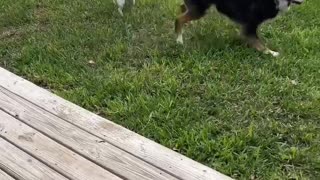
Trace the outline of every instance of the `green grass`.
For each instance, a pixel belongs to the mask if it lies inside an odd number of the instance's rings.
[[[138,0],[134,9],[126,8],[125,17],[121,18],[111,0],[0,0],[0,65],[34,82],[79,105],[160,143],[206,165],[238,179],[320,179],[320,33],[319,0],[309,0],[300,7],[296,7],[273,22],[265,24],[260,31],[269,46],[281,52],[281,57],[275,59],[245,47],[237,36],[236,26],[227,19],[219,15],[213,10],[203,19],[187,27],[184,46],[176,45],[173,30],[173,23],[180,1],[176,0]],[[88,62],[94,61],[95,65]]]

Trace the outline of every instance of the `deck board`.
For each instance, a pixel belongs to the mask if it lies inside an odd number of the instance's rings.
[[[50,167],[55,170],[67,177],[71,179],[86,179],[103,180],[108,179],[121,180],[117,176],[100,167],[54,141],[55,140],[50,139],[36,130],[28,126],[9,115],[2,111],[0,111],[0,122],[2,127],[0,132],[0,136],[6,138],[17,146],[40,160],[45,163]],[[44,170],[43,173],[48,174]],[[24,165],[28,168],[27,164]]]
[[[80,154],[111,171],[116,174],[125,178],[132,179],[160,179],[158,180],[176,179],[174,177],[159,169],[112,145],[106,142],[102,139],[91,134],[69,123],[33,104],[1,87],[0,88],[0,102],[3,110],[9,113],[25,123],[68,147]]]
[[[41,179],[52,180],[57,179],[66,180],[68,179],[50,168],[36,159],[22,151],[18,148],[13,145],[2,138],[0,138],[0,168],[3,169],[14,177],[14,178],[28,180],[34,180]],[[2,174],[4,177],[9,175]],[[4,118],[1,115],[0,118]],[[0,174],[0,179],[2,179]]]
[[[213,179],[222,180],[230,178],[216,171],[190,159],[184,156],[135,133],[84,109],[53,94],[1,68],[0,69],[0,86],[4,87],[0,96],[1,98],[0,107],[6,106],[6,111],[14,115],[21,117],[28,117],[29,119],[40,116],[34,112],[33,108],[30,112],[30,107],[35,108],[37,113],[43,114],[39,120],[45,117],[51,119],[59,119],[69,123],[66,130],[72,126],[80,128],[76,132],[86,133],[91,135],[90,145],[95,144],[91,141],[96,140],[100,141],[102,145],[93,145],[98,149],[102,148],[107,144],[117,148],[122,154],[116,153],[119,156],[125,155],[130,157],[132,156],[137,157],[138,162],[142,161],[145,162],[147,173],[151,166],[154,167],[155,172],[160,172],[170,178],[174,178],[191,180],[196,179]],[[3,101],[2,95],[12,93],[16,95],[14,103],[10,103],[10,98]],[[107,159],[100,160],[95,156],[91,156],[85,155],[104,166]],[[53,137],[63,141],[65,145],[68,144],[73,140],[59,139],[57,135],[49,134]],[[49,126],[46,130],[41,127],[37,127],[43,131],[52,133]],[[27,102],[27,110],[24,103],[22,108],[18,104],[22,102]],[[79,151],[80,146],[72,146]],[[34,115],[28,115],[33,111]],[[29,106],[30,103],[36,106]],[[133,162],[129,161],[130,166]],[[52,122],[51,126],[56,124]],[[38,121],[33,125],[37,125]],[[80,137],[85,138],[81,134]],[[168,176],[169,174],[175,177]],[[62,128],[66,128],[64,125]]]

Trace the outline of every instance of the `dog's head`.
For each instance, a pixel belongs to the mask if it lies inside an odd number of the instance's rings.
[[[277,9],[279,9],[281,11],[285,11],[289,10],[290,6],[290,5],[295,4],[297,4],[298,5],[303,3],[305,1],[303,0],[276,0],[277,4]]]

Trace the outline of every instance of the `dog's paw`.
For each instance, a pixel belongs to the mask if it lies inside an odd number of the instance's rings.
[[[123,8],[118,8],[118,12],[119,12],[121,16],[124,16],[122,9]]]
[[[280,56],[280,53],[278,52],[272,51],[270,52],[272,56],[276,57]]]
[[[179,34],[176,40],[177,43],[182,45],[184,42],[183,41],[183,37],[181,33],[180,36]]]
[[[265,54],[269,54],[273,56],[273,57],[277,57],[280,56],[280,53],[275,51],[273,51],[269,49],[268,49],[264,51]]]

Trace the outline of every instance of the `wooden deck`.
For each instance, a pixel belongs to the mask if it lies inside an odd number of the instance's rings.
[[[143,180],[148,179],[156,180],[179,179],[192,180],[209,179],[224,180],[230,178],[214,170],[209,168],[137,134],[77,106],[5,70],[0,67],[0,180],[14,179],[33,180],[41,179],[46,180],[54,179],[99,180],[128,179]]]

